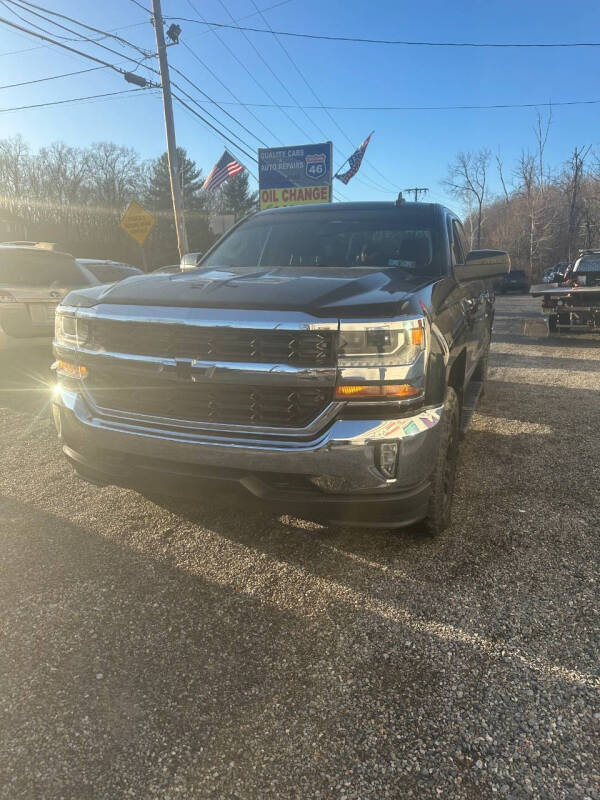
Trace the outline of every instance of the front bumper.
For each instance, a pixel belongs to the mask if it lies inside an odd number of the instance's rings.
[[[0,328],[0,352],[5,351],[10,351],[23,348],[30,348],[45,347],[50,351],[52,343],[52,333],[44,335],[32,337],[14,337],[7,334]]]
[[[438,448],[442,407],[429,408],[395,420],[335,420],[309,440],[269,440],[253,438],[249,432],[235,438],[202,431],[158,426],[104,416],[79,393],[58,385],[54,397],[54,417],[65,454],[83,476],[95,481],[140,489],[152,489],[167,494],[200,497],[203,483],[236,484],[252,496],[267,501],[271,508],[299,516],[365,526],[395,527],[412,523],[425,516],[429,495],[429,478]],[[395,477],[387,479],[378,467],[378,447],[385,442],[397,443],[398,455]]]
[[[47,325],[35,325],[31,322],[25,305],[20,303],[11,304],[0,309],[0,351],[41,346],[52,346],[53,326]]]

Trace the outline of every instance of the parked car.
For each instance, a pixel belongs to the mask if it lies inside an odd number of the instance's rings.
[[[466,238],[457,215],[440,205],[396,202],[289,207],[262,211],[241,222],[217,242],[194,271],[132,279],[107,289],[74,291],[61,304],[57,317],[55,353],[58,365],[53,414],[64,453],[80,475],[88,480],[196,497],[204,484],[238,487],[282,513],[339,523],[390,528],[423,520],[431,532],[441,531],[449,521],[460,433],[467,426],[485,381],[494,310],[492,280],[510,269],[509,255],[500,251],[467,251]]]
[[[521,270],[511,270],[509,274],[504,275],[498,286],[498,291],[503,294],[513,291],[528,293],[530,284],[525,271]]]
[[[52,244],[25,242],[0,244],[0,351],[16,347],[50,344],[54,328],[55,307],[68,291],[74,288],[95,286],[100,283],[86,268],[78,264],[71,255],[54,250]]]
[[[542,283],[554,283],[562,280],[569,266],[569,262],[559,262],[545,271],[542,276]]]
[[[78,258],[77,262],[88,270],[102,283],[113,283],[135,275],[140,275],[144,274],[140,269],[131,265],[116,261],[82,258]]]

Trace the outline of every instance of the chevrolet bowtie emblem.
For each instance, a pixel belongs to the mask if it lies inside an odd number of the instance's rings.
[[[159,372],[171,380],[184,383],[191,383],[200,380],[213,379],[217,367],[213,364],[206,364],[205,362],[192,360],[193,361],[176,360],[174,364],[171,362],[162,362],[159,367]]]

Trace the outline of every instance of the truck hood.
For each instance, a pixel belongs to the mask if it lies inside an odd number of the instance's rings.
[[[287,310],[295,310],[319,316],[362,316],[373,313],[383,316],[393,316],[412,293],[436,279],[428,276],[411,275],[398,268],[381,269],[369,268],[290,267],[253,269],[249,268],[213,267],[193,269],[180,274],[139,276],[130,278],[108,287],[100,287],[72,293],[64,300],[66,304],[91,308],[103,304]]]

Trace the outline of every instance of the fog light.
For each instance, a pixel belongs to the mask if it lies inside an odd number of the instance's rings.
[[[377,467],[384,477],[391,479],[396,477],[396,471],[398,456],[398,442],[385,442],[379,444],[377,450]]]

